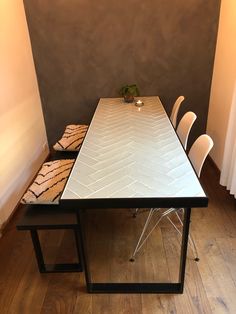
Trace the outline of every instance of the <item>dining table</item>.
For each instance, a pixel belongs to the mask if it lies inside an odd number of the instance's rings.
[[[208,198],[204,191],[192,165],[158,96],[139,97],[140,103],[125,103],[123,98],[100,98],[86,135],[60,199],[60,204],[66,208],[73,209],[77,212],[80,243],[86,282],[88,292],[99,293],[183,293],[184,287],[191,209],[193,208],[208,207]],[[83,213],[91,209],[95,212],[104,208],[113,212],[119,208],[184,208],[182,237],[180,247],[178,280],[171,282],[119,282],[93,282],[89,265],[88,250],[84,228]]]

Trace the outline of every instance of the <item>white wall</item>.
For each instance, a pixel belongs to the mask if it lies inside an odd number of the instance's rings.
[[[37,82],[31,49],[23,4],[22,0],[1,0],[0,3],[0,229],[4,222],[8,219],[22,195],[28,185],[44,160],[48,153],[48,147]]]
[[[207,133],[213,138],[215,145],[210,155],[220,170],[222,166],[224,148],[228,122],[234,91],[236,80],[236,0],[222,0],[218,35],[215,59],[214,69],[211,92],[207,129]]]

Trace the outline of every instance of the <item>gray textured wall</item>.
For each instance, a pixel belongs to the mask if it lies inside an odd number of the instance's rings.
[[[54,143],[60,136],[66,124],[71,123],[89,123],[100,97],[115,97],[119,88],[125,83],[137,83],[143,95],[160,95],[168,114],[174,101],[181,93],[187,98],[180,112],[180,117],[188,110],[193,110],[199,118],[192,131],[191,142],[196,136],[205,131],[217,31],[220,4],[220,0],[128,0],[124,1],[110,0],[52,0],[48,1],[32,0],[24,0],[41,96],[49,143]]]

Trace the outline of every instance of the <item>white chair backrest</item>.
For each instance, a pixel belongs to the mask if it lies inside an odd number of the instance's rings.
[[[206,158],[208,154],[212,148],[214,144],[212,139],[211,138],[211,137],[206,134],[202,134],[204,135],[199,136],[193,144],[190,150],[188,155],[196,172],[199,178],[201,173],[202,167]]]
[[[197,117],[196,114],[190,111],[184,115],[179,123],[179,124],[176,131],[178,135],[185,150],[186,150],[187,146],[188,137],[192,126]]]
[[[185,98],[184,96],[179,96],[175,102],[175,104],[173,106],[171,114],[170,119],[172,123],[174,128],[176,128],[177,118],[178,112],[181,104]]]

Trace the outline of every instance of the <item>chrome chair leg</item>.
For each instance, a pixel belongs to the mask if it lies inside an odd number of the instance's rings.
[[[182,233],[177,227],[168,215],[171,213],[175,212],[176,215],[178,219],[182,226],[183,228],[183,223],[177,211],[180,210],[175,208],[170,208],[163,212],[152,228],[144,238],[144,236],[154,212],[156,212],[160,210],[160,208],[151,208],[148,216],[144,225],[143,229],[139,238],[136,246],[131,258],[130,259],[131,263],[135,261],[135,256],[147,240],[151,234],[160,222],[165,216],[179,234],[182,236]],[[199,261],[198,252],[195,243],[190,234],[189,235],[190,246],[195,254],[195,261]]]
[[[199,258],[199,257],[196,245],[190,233],[189,235],[189,240],[190,246],[195,256],[194,260],[197,261],[201,260]],[[182,236],[182,233],[175,224],[170,217],[167,216],[168,221],[169,221],[177,232]],[[175,209],[175,213],[182,227],[183,227],[183,222],[178,213],[178,210],[180,209]]]
[[[132,215],[134,219],[135,217],[136,219],[138,212],[142,213],[150,210],[150,208],[146,208],[144,209],[140,208],[136,208],[133,213]]]
[[[136,208],[134,212],[133,213],[133,218],[136,218],[137,214],[138,214],[139,208]]]
[[[130,259],[131,263],[132,262],[135,260],[135,256],[138,251],[139,251],[143,244],[143,242],[142,244],[141,242],[145,232],[147,228],[153,214],[155,210],[154,208],[151,208],[147,218],[144,226],[140,236],[138,240],[137,244],[133,253]],[[140,242],[141,244],[140,246]]]
[[[199,258],[199,257],[196,245],[190,233],[189,232],[189,237],[190,245],[195,256],[194,260],[197,261],[201,260]],[[179,221],[183,228],[183,222],[178,213],[178,211],[175,212],[175,213]]]
[[[140,236],[138,240],[137,244],[133,253],[130,259],[131,263],[132,262],[135,260],[135,256],[147,240],[156,227],[163,218],[174,210],[176,209],[172,208],[171,208],[167,210],[163,213],[161,215],[152,228],[145,237],[144,236],[146,230],[152,217],[154,213],[155,212],[160,210],[160,208],[151,208]],[[144,238],[143,240],[143,236]]]

